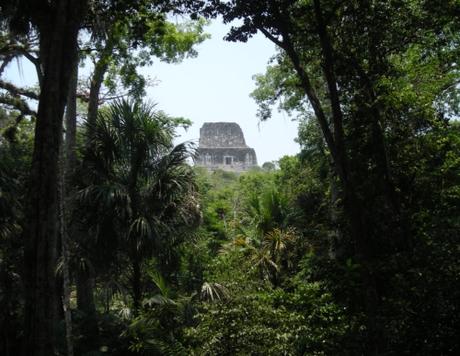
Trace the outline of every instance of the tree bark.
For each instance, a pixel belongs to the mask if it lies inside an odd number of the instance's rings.
[[[59,155],[62,136],[62,121],[72,67],[71,66],[77,54],[77,35],[86,4],[86,0],[57,0],[51,4],[47,2],[40,6],[41,13],[37,15],[40,40],[40,50],[44,74],[40,93],[35,133],[27,212],[27,224],[24,229],[25,248],[24,253],[25,300],[23,354],[29,356],[34,355],[47,356],[55,354],[55,332],[56,322],[55,307],[56,303],[55,294],[56,244],[59,231],[58,224],[58,195]]]
[[[90,85],[90,92],[89,97],[88,108],[87,121],[91,128],[96,122],[99,104],[100,92],[104,78],[108,68],[109,64],[109,60],[112,55],[113,48],[114,44],[114,40],[113,35],[109,34],[104,48],[99,59],[95,64],[94,72],[93,72]],[[89,136],[91,137],[91,131]]]
[[[72,75],[71,74],[65,117],[65,174],[66,184],[69,184],[72,179],[77,164],[76,149],[76,140],[77,118],[77,97],[78,75],[78,57],[73,64]]]
[[[83,337],[78,350],[81,354],[97,349],[99,340],[99,332],[97,320],[96,308],[94,300],[94,286],[95,282],[89,267],[85,269],[78,268],[76,272],[77,307],[79,311],[83,314],[83,320],[80,325],[80,332]]]
[[[340,102],[340,98],[334,66],[333,50],[324,20],[319,0],[314,0],[315,15],[317,22],[317,31],[319,36],[323,57],[323,70],[328,88],[330,104],[332,113],[332,118],[334,129],[334,141],[339,153],[345,154],[343,122],[343,116]]]
[[[62,307],[63,307],[66,332],[66,336],[67,356],[73,356],[73,342],[72,321],[70,303],[71,285],[69,267],[69,252],[67,228],[67,216],[66,212],[67,208],[66,201],[67,203],[65,184],[66,172],[64,168],[65,163],[62,159],[61,164],[62,169],[59,186],[59,204],[60,226],[61,247],[62,259],[63,287]]]
[[[71,285],[69,266],[70,255],[69,248],[69,227],[68,223],[69,211],[68,203],[70,194],[67,188],[71,186],[71,182],[76,165],[76,154],[75,150],[76,142],[76,95],[78,79],[78,56],[73,64],[69,87],[65,116],[65,144],[63,154],[61,154],[61,170],[62,168],[60,183],[60,230],[62,258],[63,282],[63,296],[62,301],[66,330],[66,334],[67,356],[73,356],[74,352],[73,333],[72,319],[70,303]]]
[[[88,105],[88,109],[87,120],[90,126],[90,127],[95,124],[97,118],[97,114],[99,105],[99,96],[104,76],[107,69],[108,64],[103,62],[102,59],[96,63],[92,78],[91,79],[89,99]]]

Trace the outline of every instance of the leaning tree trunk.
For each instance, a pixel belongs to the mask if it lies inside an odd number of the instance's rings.
[[[88,110],[87,121],[90,125],[91,130],[96,121],[99,105],[99,98],[103,80],[108,66],[105,58],[99,61],[96,65],[90,85],[90,92],[88,106]]]
[[[100,97],[100,93],[104,79],[104,77],[108,69],[109,65],[109,61],[112,55],[115,40],[113,34],[109,33],[105,46],[98,60],[95,64],[94,70],[92,74],[90,85],[90,90],[88,106],[87,121],[90,126],[89,129],[91,130],[88,135],[91,139],[92,135],[92,130],[97,119]]]
[[[72,67],[77,51],[77,36],[86,0],[57,0],[51,3],[45,2],[38,8],[40,12],[34,15],[40,38],[40,55],[42,62],[44,75],[40,93],[35,133],[34,145],[27,212],[27,224],[24,229],[25,247],[24,251],[25,302],[25,309],[23,354],[29,356],[47,356],[55,354],[55,328],[56,324],[55,305],[55,292],[56,244],[59,231],[58,226],[58,196],[59,154],[62,135],[62,121]]]
[[[377,335],[375,325],[378,296],[375,284],[375,277],[370,262],[373,256],[373,248],[370,234],[372,230],[365,218],[364,212],[350,166],[350,158],[347,153],[343,124],[343,117],[337,80],[335,74],[333,49],[323,16],[320,1],[314,0],[314,10],[317,23],[317,32],[322,52],[322,61],[324,78],[327,85],[329,97],[329,108],[331,112],[330,122],[308,74],[303,65],[301,57],[295,46],[295,42],[291,37],[288,22],[284,21],[282,14],[278,14],[279,28],[282,40],[280,41],[263,28],[259,29],[270,39],[284,50],[291,61],[300,81],[301,86],[309,100],[319,124],[328,147],[330,151],[335,170],[340,182],[343,198],[344,213],[348,221],[357,259],[363,267],[362,280],[366,292],[363,296],[366,312],[368,316],[368,340],[374,340]],[[372,345],[367,351],[371,354],[376,354],[375,349]]]

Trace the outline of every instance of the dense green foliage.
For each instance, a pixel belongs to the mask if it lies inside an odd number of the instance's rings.
[[[95,290],[100,338],[97,348],[113,354],[143,353],[152,354],[242,355],[247,354],[361,354],[364,320],[359,309],[360,287],[359,272],[360,266],[350,259],[342,262],[332,255],[334,228],[329,222],[330,206],[330,186],[324,182],[323,167],[295,157],[284,157],[279,163],[279,169],[270,172],[256,171],[241,175],[219,171],[212,174],[199,170],[195,173],[203,216],[201,226],[190,231],[187,239],[175,244],[169,254],[177,254],[179,260],[167,270],[159,266],[165,257],[157,254],[167,247],[158,246],[152,260],[143,245],[143,300],[139,313],[133,314],[128,248],[122,247],[131,240],[122,236],[131,224],[122,222],[132,214],[119,209],[127,209],[123,193],[112,189],[124,189],[121,181],[113,187],[91,185],[79,192],[85,197],[91,190],[96,197],[85,205],[86,223],[98,230],[92,267],[97,271]],[[423,164],[424,173],[414,184],[419,190],[421,210],[416,214],[421,237],[410,260],[403,261],[396,256],[380,267],[381,278],[391,278],[393,289],[386,292],[381,317],[382,331],[390,334],[392,354],[419,352],[429,354],[442,350],[443,354],[453,354],[457,347],[455,336],[458,321],[455,317],[458,306],[458,250],[455,243],[458,229],[448,224],[458,224],[458,205],[453,203],[459,188],[458,175],[448,175],[449,169],[458,170],[458,148],[460,133],[455,125],[432,134],[419,139],[425,155],[435,155]],[[427,167],[435,163],[444,166],[443,183],[431,186],[429,199],[422,196],[427,184],[442,178]],[[18,263],[17,248],[6,244],[13,236],[3,238],[2,251]],[[21,313],[20,305],[6,304],[10,310]],[[98,181],[105,182],[103,171],[94,176]],[[10,315],[7,323],[18,323],[17,316]],[[401,272],[395,275],[386,275],[394,270],[395,263]],[[100,208],[89,208],[93,204],[110,204]],[[98,169],[111,168],[98,163]],[[8,143],[9,151],[14,154],[13,146]],[[75,322],[78,327],[79,316],[75,314]],[[15,272],[6,270],[12,278]],[[157,271],[163,269],[165,278]],[[445,203],[435,203],[435,198]]]
[[[10,96],[40,98],[35,92],[10,87],[2,81],[0,120],[0,355],[15,355],[26,352],[87,355],[460,355],[458,332],[460,328],[460,151],[458,46],[460,39],[458,24],[452,15],[460,11],[456,1],[269,1],[144,1],[135,2],[91,1],[86,23],[77,26],[91,33],[95,42],[92,99],[85,123],[79,123],[73,138],[67,120],[65,148],[61,147],[61,123],[53,133],[58,137],[53,150],[37,132],[48,116],[11,105]],[[208,171],[189,165],[196,152],[192,143],[174,144],[177,128],[191,125],[187,119],[170,117],[139,99],[145,86],[137,67],[151,63],[151,55],[173,62],[195,54],[194,45],[206,39],[202,32],[203,20],[177,27],[168,22],[167,12],[223,16],[224,21],[241,20],[228,34],[228,40],[246,41],[258,30],[280,48],[264,74],[255,75],[256,88],[251,95],[259,106],[260,119],[268,120],[275,105],[298,119],[300,154],[287,156],[249,172]],[[1,20],[0,57],[6,64],[12,60],[11,45],[22,46],[36,30],[43,36],[48,26],[20,1],[4,6],[10,29]],[[40,203],[55,218],[32,221],[30,195],[38,187],[51,198]],[[103,81],[111,94],[116,94],[120,77],[122,88],[132,88],[131,97],[100,105],[98,99]],[[31,239],[31,226],[58,234],[54,237]],[[52,162],[55,172],[42,180],[47,170],[42,164],[50,151],[57,159]],[[46,333],[36,332],[42,326],[55,337],[39,350],[33,350]],[[31,272],[42,272],[34,281],[37,290],[29,290]],[[57,10],[59,1],[42,3]],[[40,243],[40,255],[32,248]],[[48,87],[40,97],[51,95]]]

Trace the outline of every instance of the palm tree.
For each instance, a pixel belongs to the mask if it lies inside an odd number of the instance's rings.
[[[280,271],[284,268],[292,267],[292,257],[291,253],[293,244],[297,237],[297,233],[295,229],[291,227],[287,227],[286,229],[275,228],[269,232],[265,234],[262,243],[262,250],[267,253],[275,268],[271,268],[270,278],[273,285],[278,287]]]
[[[97,238],[101,238],[108,221],[111,235],[115,234],[121,247],[126,251],[131,265],[130,278],[134,312],[140,308],[142,296],[142,262],[145,257],[158,253],[164,243],[165,237],[177,230],[179,226],[193,224],[199,215],[194,200],[194,174],[187,162],[193,153],[192,145],[185,143],[173,146],[173,141],[175,129],[179,122],[154,109],[153,105],[127,100],[123,100],[115,103],[101,111],[95,124],[87,128],[91,133],[85,159],[90,180],[79,193],[80,198],[93,207],[92,213],[97,212],[92,224],[96,224]]]
[[[258,233],[261,237],[272,230],[277,227],[283,228],[289,225],[289,221],[292,214],[289,208],[288,199],[284,194],[274,187],[269,187],[260,194],[254,193],[249,197],[247,211],[248,215],[252,220],[252,225],[254,225]]]

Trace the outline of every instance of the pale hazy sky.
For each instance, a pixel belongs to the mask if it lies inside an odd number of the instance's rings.
[[[264,72],[269,59],[275,52],[275,46],[260,34],[245,43],[224,42],[223,38],[229,28],[216,20],[206,30],[213,37],[197,47],[199,57],[185,60],[181,64],[174,65],[157,62],[145,72],[159,80],[159,85],[148,90],[148,97],[158,103],[158,107],[170,115],[187,117],[193,121],[193,126],[180,138],[184,140],[198,140],[200,128],[204,122],[215,122],[220,121],[237,122],[243,130],[247,144],[256,150],[259,164],[280,158],[284,155],[296,154],[299,150],[299,145],[293,141],[297,134],[297,124],[284,114],[275,111],[272,120],[260,123],[256,116],[257,106],[249,95],[255,87],[252,75]]]
[[[267,122],[259,123],[256,113],[257,107],[254,101],[248,96],[255,87],[252,75],[264,72],[269,59],[275,52],[274,45],[261,35],[257,35],[246,43],[233,43],[222,40],[229,27],[215,21],[205,29],[213,37],[197,46],[198,57],[186,59],[181,64],[168,64],[155,61],[152,67],[144,69],[141,71],[160,82],[147,90],[147,99],[157,103],[157,107],[170,115],[185,117],[193,121],[193,125],[187,132],[182,134],[178,141],[191,140],[198,141],[200,128],[204,122],[215,122],[220,121],[237,122],[243,130],[247,144],[256,150],[259,164],[278,159],[284,155],[296,154],[300,149],[294,140],[297,134],[297,124],[284,114],[275,111],[273,117]],[[18,65],[11,64],[6,76],[21,85],[31,85],[35,76],[31,67],[24,63],[22,73],[18,75]]]

